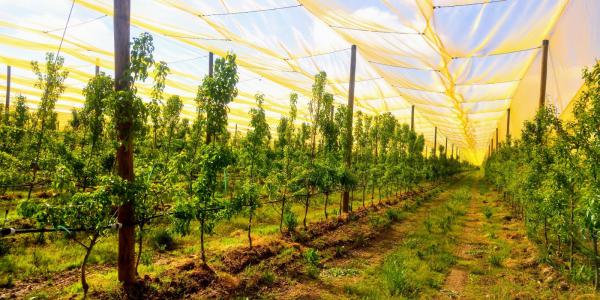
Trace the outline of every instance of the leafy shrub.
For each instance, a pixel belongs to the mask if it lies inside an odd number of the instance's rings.
[[[313,248],[309,248],[304,252],[304,256],[306,263],[312,266],[318,266],[320,262],[320,256],[317,250]]]
[[[291,211],[287,211],[284,215],[284,219],[283,221],[284,225],[288,232],[293,232],[295,231],[298,224],[297,216]]]
[[[164,229],[159,229],[159,230],[155,232],[151,238],[152,245],[158,250],[161,251],[170,251],[174,249],[175,247],[175,243],[171,233],[168,230]]]
[[[318,278],[320,273],[320,271],[318,267],[320,263],[320,256],[317,250],[313,248],[308,248],[304,253],[304,257],[307,264],[307,271],[308,275],[312,278]]]

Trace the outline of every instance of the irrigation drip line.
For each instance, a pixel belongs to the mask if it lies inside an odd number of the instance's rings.
[[[42,181],[44,182],[33,183],[35,184],[29,183],[22,184],[16,185],[0,185],[0,188],[18,188],[34,186],[44,186],[50,183],[50,181]]]
[[[27,229],[5,228],[0,228],[0,237],[16,234],[43,233],[50,232],[58,232],[60,231],[68,233],[75,232],[86,232],[105,229],[119,229],[123,227],[123,224],[119,223],[116,223],[98,228],[69,228],[61,226],[54,228],[31,228]]]

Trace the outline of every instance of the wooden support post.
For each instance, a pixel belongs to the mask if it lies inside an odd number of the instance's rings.
[[[494,140],[495,139],[491,138],[491,144],[490,142],[491,148],[491,152],[494,152]]]
[[[508,108],[507,111],[507,117],[506,134],[506,142],[508,143],[510,139],[510,108]]]
[[[208,76],[211,77],[213,76],[213,70],[214,72],[213,64],[214,56],[212,52],[209,52],[208,63]],[[207,129],[206,133],[206,137],[205,142],[207,145],[211,143],[213,138],[211,135],[211,131],[210,133]]]
[[[543,40],[542,49],[542,57],[541,76],[540,93],[539,104],[539,108],[541,108],[545,106],[546,87],[547,79],[547,69],[548,53],[549,41],[547,40]]]
[[[209,52],[209,57],[208,62],[209,64],[208,69],[208,73],[209,77],[212,77],[213,75],[213,68],[214,54],[211,52]]]
[[[411,129],[412,131],[416,130],[414,128],[414,117],[415,109],[415,105],[412,105],[411,108]]]
[[[500,129],[496,128],[496,150],[498,150],[499,146],[499,130]]]
[[[5,114],[6,120],[8,120],[10,107],[10,102],[11,82],[11,67],[9,64],[7,67],[6,92],[5,109]]]
[[[447,157],[447,149],[448,139],[449,138],[445,137],[445,145],[444,152],[444,156]]]
[[[434,140],[433,153],[433,157],[436,157],[437,147],[437,126],[435,126],[434,129]]]
[[[136,278],[135,269],[135,216],[133,199],[122,199],[123,203],[118,209],[118,221],[123,226],[119,229],[118,236],[118,278],[124,285],[127,292],[135,283]],[[129,76],[127,76],[127,72],[130,62],[130,0],[114,0],[114,19],[115,91],[127,91],[131,89]],[[131,102],[126,100],[119,101],[127,101],[120,106],[123,108],[116,112],[123,117],[116,120],[121,120],[117,125],[117,134],[119,145],[116,155],[117,165],[117,172],[120,177],[132,183],[134,179],[133,150],[132,121],[127,117],[133,108]]]
[[[352,45],[351,49],[350,72],[349,89],[347,109],[348,108],[347,124],[346,124],[348,136],[347,143],[345,146],[345,159],[346,167],[349,171],[351,169],[352,159],[353,131],[352,132],[353,122],[353,115],[354,97],[355,83],[356,61],[356,52],[357,48],[356,45]],[[350,191],[344,189],[343,193],[342,212],[347,213],[349,212],[350,195]]]
[[[95,70],[95,74],[96,76],[99,75],[100,71],[100,67],[99,58],[97,58],[96,61]]]

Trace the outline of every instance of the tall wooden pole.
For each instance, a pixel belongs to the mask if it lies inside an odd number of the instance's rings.
[[[491,152],[495,151],[494,150],[494,140],[495,139],[491,138],[491,144],[490,142],[491,148]]]
[[[209,77],[213,77],[213,64],[214,56],[212,52],[209,52],[208,63],[208,75]],[[207,145],[211,143],[213,137],[211,136],[211,132],[207,130],[206,133],[206,138],[205,142]]]
[[[510,139],[510,108],[508,108],[507,111],[507,119],[506,132],[506,136],[507,144]]]
[[[118,251],[118,277],[119,281],[123,282],[126,290],[134,284],[136,279],[135,268],[135,216],[133,199],[122,199],[122,204],[118,209],[118,222],[123,224],[119,230]],[[127,91],[131,89],[127,72],[130,62],[130,0],[114,0],[114,18],[115,72],[115,91]],[[117,120],[119,120],[117,125],[119,146],[116,155],[118,175],[131,183],[134,179],[133,150],[132,121],[128,117],[133,109],[131,101],[125,100],[119,101],[126,101],[118,112]]]
[[[547,69],[548,53],[549,41],[547,40],[543,40],[542,49],[542,57],[541,76],[540,93],[539,104],[539,108],[541,108],[546,105],[545,104],[546,89],[547,75]]]
[[[209,52],[209,58],[208,62],[209,64],[208,69],[208,73],[211,78],[213,75],[213,70],[214,54],[211,52]]]
[[[411,108],[411,129],[412,131],[416,130],[414,128],[414,117],[415,109],[415,105],[412,105]]]
[[[437,126],[435,126],[434,131],[434,140],[433,153],[433,157],[436,157],[437,147]]]
[[[444,156],[447,157],[447,149],[448,139],[449,138],[445,137],[445,145],[444,152]]]
[[[350,73],[349,87],[348,102],[347,106],[348,110],[347,121],[347,131],[348,137],[345,152],[345,161],[347,169],[350,170],[352,162],[352,155],[353,133],[352,129],[353,125],[353,115],[354,97],[355,83],[356,61],[356,52],[357,48],[356,45],[352,45],[351,50]],[[343,193],[342,210],[345,214],[349,212],[350,195],[350,191],[344,189]]]
[[[5,109],[5,115],[7,121],[9,116],[10,102],[11,82],[11,67],[9,64],[7,67],[6,92]]]
[[[496,150],[500,149],[499,148],[499,130],[500,129],[496,128]]]

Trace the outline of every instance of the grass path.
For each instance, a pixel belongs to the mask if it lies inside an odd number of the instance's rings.
[[[498,194],[481,178],[481,174],[473,172],[446,188],[444,192],[410,212],[406,212],[402,220],[393,224],[365,246],[350,250],[346,255],[339,257],[329,257],[324,261],[318,278],[299,278],[291,276],[283,279],[285,283],[260,296],[264,298],[285,299],[458,299],[599,299],[591,293],[589,285],[572,283],[550,266],[540,262],[536,245],[528,241],[522,220],[514,219],[498,198]]]
[[[513,218],[507,208],[498,199],[498,194],[490,190],[488,186],[479,176],[475,178],[477,184],[471,187],[471,200],[460,234],[457,239],[454,253],[457,258],[457,263],[452,267],[438,296],[440,298],[476,299],[480,298],[493,299],[569,299],[574,298],[589,299],[598,299],[589,294],[591,289],[587,286],[570,283],[558,272],[548,265],[539,262],[537,247],[527,239],[522,221]]]
[[[394,223],[375,239],[371,241],[364,247],[353,249],[342,257],[329,259],[323,263],[323,268],[318,279],[308,280],[299,280],[271,292],[267,297],[277,299],[330,299],[353,298],[380,298],[380,295],[369,286],[364,287],[366,282],[371,283],[377,266],[381,265],[385,258],[397,249],[398,245],[418,227],[422,221],[428,217],[431,211],[444,205],[455,190],[462,186],[467,179],[463,178],[452,184],[436,197],[422,204],[413,211],[406,212],[403,220]]]

